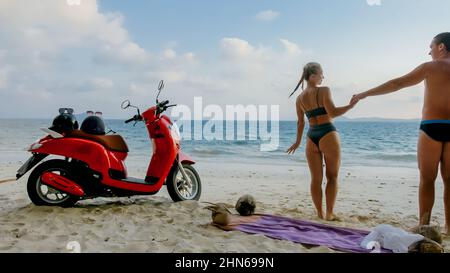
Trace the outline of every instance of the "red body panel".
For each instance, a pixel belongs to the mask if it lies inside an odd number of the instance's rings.
[[[110,169],[121,171],[127,176],[127,172],[124,162],[128,153],[110,151],[100,144],[91,140],[75,138],[56,138],[46,137],[40,140],[41,147],[32,151],[32,152],[57,155],[75,159],[85,162],[91,169],[102,174],[102,183],[107,186],[118,188],[135,192],[150,193],[158,192],[164,183],[178,155],[180,162],[186,162],[190,164],[195,164],[194,160],[180,151],[179,139],[173,139],[171,131],[172,122],[169,117],[162,115],[156,117],[156,107],[152,107],[144,112],[142,116],[146,124],[149,135],[155,142],[155,148],[147,172],[146,180],[149,179],[153,182],[150,184],[132,183],[121,180],[111,179],[109,172]]]
[[[42,146],[40,148],[33,150],[33,152],[56,155],[72,158],[85,162],[92,169],[103,174],[108,174],[109,167],[110,168],[123,171],[126,171],[123,161],[127,157],[127,153],[116,152],[108,151],[105,147],[98,143],[90,140],[75,138],[58,138],[54,139],[52,138],[41,141]]]
[[[62,191],[66,193],[81,197],[85,194],[83,190],[79,185],[67,178],[60,175],[49,172],[45,172],[41,177],[43,184],[50,186],[54,188]]]
[[[171,122],[165,118],[161,118],[156,121],[151,122],[146,120],[146,123],[149,135],[155,142],[155,149],[152,156],[147,172],[147,177],[159,178],[158,182],[155,185],[156,187],[161,188],[168,174],[174,163],[179,150],[179,143],[172,138],[171,133],[169,126],[171,126]]]

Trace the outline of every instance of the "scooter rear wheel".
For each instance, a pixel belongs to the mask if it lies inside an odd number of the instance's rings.
[[[34,204],[38,206],[53,206],[70,207],[74,205],[79,199],[79,197],[75,196],[65,193],[46,185],[41,182],[41,177],[43,173],[48,172],[53,172],[69,178],[73,176],[73,172],[70,164],[63,160],[49,160],[42,163],[35,168],[30,175],[28,181],[27,186],[27,190],[29,197]]]
[[[201,193],[201,181],[199,175],[193,166],[188,164],[182,164],[187,176],[188,176],[191,181],[192,185],[190,185],[185,180],[182,174],[179,170],[178,166],[174,166],[170,172],[167,178],[166,184],[168,192],[171,198],[174,202],[190,200],[199,200]]]

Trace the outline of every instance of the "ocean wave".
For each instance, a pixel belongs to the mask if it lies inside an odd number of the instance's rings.
[[[234,155],[235,153],[225,149],[211,148],[213,147],[209,148],[195,148],[187,150],[186,151],[186,152],[191,153],[195,155],[211,156],[222,155]]]
[[[388,161],[403,162],[415,162],[417,161],[417,157],[416,154],[377,154],[375,153],[371,155],[364,155],[363,158],[368,159],[373,159],[380,160],[384,161],[384,160]]]

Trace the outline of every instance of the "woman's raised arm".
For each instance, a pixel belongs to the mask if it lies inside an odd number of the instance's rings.
[[[350,104],[346,106],[340,107],[336,107],[334,103],[332,98],[330,89],[327,87],[323,87],[324,99],[324,106],[328,114],[331,118],[334,118],[343,115],[351,109],[353,108],[356,103]]]

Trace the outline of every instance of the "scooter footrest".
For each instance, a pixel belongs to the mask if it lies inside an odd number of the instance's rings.
[[[128,177],[124,179],[121,179],[121,181],[131,183],[144,184],[148,184],[145,180],[137,178],[129,177]]]

